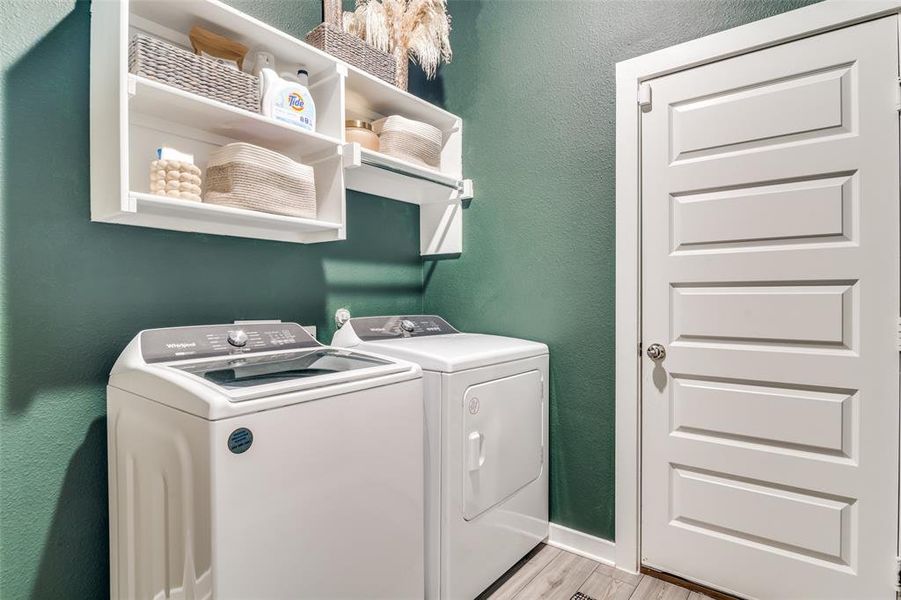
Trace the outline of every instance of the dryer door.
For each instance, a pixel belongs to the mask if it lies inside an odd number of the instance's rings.
[[[531,371],[469,387],[463,397],[463,439],[464,517],[468,522],[539,477],[543,463],[542,408],[542,395],[543,385],[539,370]]]

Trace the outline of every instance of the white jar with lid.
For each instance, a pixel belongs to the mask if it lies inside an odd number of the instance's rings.
[[[345,120],[345,141],[348,143],[358,142],[362,147],[375,151],[379,151],[379,140],[378,136],[374,131],[370,122],[362,120]]]

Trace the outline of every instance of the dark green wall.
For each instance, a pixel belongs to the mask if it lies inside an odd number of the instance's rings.
[[[552,508],[554,521],[606,537],[613,535],[613,62],[778,12],[805,1],[578,2],[453,1],[455,61],[438,82],[425,86],[413,72],[411,87],[465,117],[466,172],[476,181],[476,199],[465,213],[465,251],[461,259],[422,264],[418,257],[417,210],[404,204],[351,194],[348,203],[348,242],[305,246],[96,224],[89,221],[88,117],[89,12],[87,3],[70,0],[5,0],[0,7],[0,56],[2,60],[0,208],[0,586],[0,598],[102,598],[108,590],[104,382],[121,347],[141,328],[271,317],[319,325],[329,340],[333,310],[347,304],[356,314],[441,312],[462,329],[508,334],[548,341],[552,351]],[[231,0],[239,8],[298,36],[319,22],[318,0]]]
[[[1,598],[94,599],[108,595],[105,380],[118,353],[137,331],[144,328],[230,321],[243,318],[278,318],[318,325],[331,338],[331,316],[337,307],[348,304],[357,314],[417,312],[421,309],[422,265],[418,253],[418,213],[415,206],[353,194],[348,201],[348,242],[301,245],[172,232],[89,222],[89,130],[88,115],[89,7],[87,2],[28,0],[2,3],[2,154],[2,343],[3,396],[0,402],[0,594]],[[318,1],[234,2],[236,6],[300,37],[321,19]]]
[[[475,198],[465,214],[464,253],[459,260],[426,264],[425,311],[442,314],[461,329],[510,335],[545,341],[551,350],[551,517],[554,522],[612,540],[614,533],[614,118],[616,62],[811,3],[807,0],[721,0],[603,2],[521,1],[452,1],[454,63],[443,71],[443,94],[448,109],[464,118],[464,169],[475,184]]]

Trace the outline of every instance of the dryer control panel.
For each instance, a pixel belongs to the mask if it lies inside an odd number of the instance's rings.
[[[430,315],[407,315],[405,316],[367,317],[351,318],[348,323],[358,338],[363,341],[372,341],[411,337],[419,337],[460,333],[441,317]]]
[[[266,351],[308,348],[322,346],[304,328],[295,323],[272,322],[268,323],[249,322],[229,325],[219,325],[199,326],[146,330],[141,333],[141,350],[145,363],[155,363],[188,359],[205,358]]]

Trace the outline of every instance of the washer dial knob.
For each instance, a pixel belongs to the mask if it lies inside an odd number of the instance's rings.
[[[406,332],[411,333],[415,330],[415,325],[412,321],[404,319],[400,322],[400,326],[402,330]]]
[[[227,336],[227,340],[230,345],[237,347],[244,347],[248,340],[248,336],[244,331],[239,329],[240,330],[232,330],[228,332]]]

